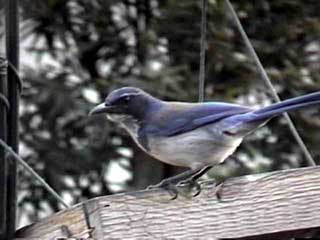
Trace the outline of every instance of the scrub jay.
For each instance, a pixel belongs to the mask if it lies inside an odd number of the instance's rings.
[[[216,102],[195,103],[173,102],[161,101],[140,89],[132,87],[124,87],[113,91],[108,95],[104,102],[92,109],[89,115],[105,113],[110,120],[119,124],[127,131],[142,150],[159,160],[172,165],[187,167],[191,169],[178,175],[164,180],[154,187],[161,187],[169,189],[182,181],[198,187],[196,180],[212,167],[221,163],[233,153],[240,144],[244,137],[265,124],[272,118],[285,112],[320,104],[320,92],[313,93],[297,97],[256,110],[249,107],[230,103]]]

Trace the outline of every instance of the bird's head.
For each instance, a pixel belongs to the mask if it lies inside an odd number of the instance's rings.
[[[136,120],[142,120],[151,105],[156,105],[157,99],[148,94],[142,90],[138,88],[130,87],[122,87],[124,88],[117,89],[111,92],[106,98],[104,102],[100,104],[95,107],[90,111],[89,115],[94,115],[103,113],[107,114],[110,119],[116,121],[121,120],[125,118],[132,118]]]

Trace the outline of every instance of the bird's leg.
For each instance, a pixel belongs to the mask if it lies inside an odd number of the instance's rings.
[[[199,168],[197,169],[191,169],[174,176],[163,180],[158,184],[149,186],[148,188],[159,188],[164,187],[170,185],[174,185],[186,179],[188,179],[192,177],[195,174],[200,171],[201,171],[201,167],[199,170]]]
[[[177,186],[175,185],[182,181],[190,178],[198,172],[202,170],[202,168],[198,168],[196,169],[191,169],[169,178],[162,180],[159,184],[147,186],[149,187],[146,189],[162,188],[167,189],[167,190],[175,195],[173,198],[174,199],[176,198],[179,192]]]
[[[207,166],[203,168],[198,172],[191,177],[191,181],[196,181],[198,179],[211,169],[213,166]]]
[[[191,177],[190,182],[193,182],[194,185],[195,183],[198,185],[199,185],[199,183],[195,181],[202,176],[209,170],[215,166],[209,166],[205,167],[200,171]],[[215,180],[215,193],[218,200],[221,200],[221,192],[224,182],[225,181],[219,181]],[[192,196],[197,196],[201,191],[201,187],[197,188],[198,192],[195,192],[197,193]]]
[[[207,166],[202,168],[199,171],[194,174],[188,179],[186,180],[181,182],[182,185],[188,185],[192,188],[193,187],[195,187],[197,191],[195,192],[197,193],[193,194],[194,197],[200,194],[201,190],[201,186],[200,185],[197,181],[197,179],[198,179],[202,176],[214,166]]]

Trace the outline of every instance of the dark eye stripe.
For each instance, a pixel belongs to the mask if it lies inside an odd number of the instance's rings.
[[[141,95],[138,93],[124,93],[121,95],[116,96],[111,100],[111,104],[117,104],[126,103],[136,96]]]

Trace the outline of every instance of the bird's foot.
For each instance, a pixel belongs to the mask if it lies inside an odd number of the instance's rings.
[[[217,181],[215,185],[215,194],[219,202],[221,199],[221,195],[222,191],[221,193],[223,186],[224,182],[222,181]]]
[[[179,195],[181,195],[187,198],[190,198],[190,194],[193,198],[194,197],[199,195],[201,191],[201,187],[199,183],[196,181],[191,179],[187,179],[189,180],[182,181],[177,184],[171,181],[165,180],[161,181],[159,184],[153,185],[148,186],[147,189],[153,189],[160,188],[164,189],[168,191],[172,197],[172,200],[176,199]],[[195,193],[193,192],[194,190],[195,188]]]
[[[150,190],[160,188],[167,190],[172,197],[171,200],[173,200],[177,198],[179,193],[179,191],[176,185],[170,181],[164,180],[159,183],[155,185],[151,185],[147,187],[147,190]]]
[[[192,192],[192,197],[194,197],[198,196],[201,192],[201,185],[196,181],[192,179],[190,179],[183,181],[179,182],[178,186],[180,187],[187,188],[189,192]],[[193,190],[195,189],[195,191],[193,194]]]

